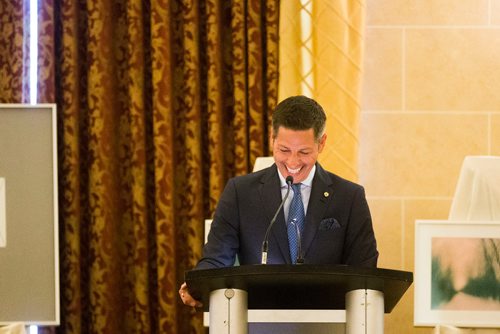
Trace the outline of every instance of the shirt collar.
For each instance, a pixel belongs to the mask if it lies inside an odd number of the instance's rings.
[[[316,164],[314,164],[309,174],[304,181],[301,182],[303,186],[304,185],[310,187],[312,187],[312,183],[315,173],[316,168]],[[287,187],[286,180],[281,173],[279,169],[277,169],[280,180],[281,187]]]

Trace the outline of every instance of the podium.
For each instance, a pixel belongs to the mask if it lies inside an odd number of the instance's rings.
[[[384,313],[390,313],[413,281],[413,274],[409,272],[384,269],[326,265],[305,265],[252,265],[189,271],[185,273],[185,280],[193,297],[203,302],[204,310],[210,311],[210,333],[246,334],[248,330],[248,310],[314,310],[346,310],[346,334],[371,333],[384,333],[383,319]]]

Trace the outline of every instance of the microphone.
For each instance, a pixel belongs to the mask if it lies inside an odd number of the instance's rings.
[[[262,248],[261,263],[262,264],[267,264],[268,242],[269,234],[272,227],[276,220],[277,216],[284,204],[289,195],[291,187],[293,183],[293,177],[291,176],[287,176],[286,179],[287,186],[287,191],[279,206],[274,215],[266,231],[262,245],[261,250]]]

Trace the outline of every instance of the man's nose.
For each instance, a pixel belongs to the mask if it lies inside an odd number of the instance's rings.
[[[291,152],[291,154],[288,160],[289,165],[291,165],[291,167],[295,167],[293,165],[294,163],[298,163],[300,160],[297,152]]]

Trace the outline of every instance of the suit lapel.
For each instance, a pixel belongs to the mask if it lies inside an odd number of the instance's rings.
[[[260,194],[262,201],[262,207],[264,208],[269,224],[280,204],[282,199],[281,195],[280,182],[276,166],[274,165],[268,169],[269,171],[263,175],[262,179],[261,179]],[[277,216],[275,223],[271,229],[269,239],[274,238],[279,246],[280,251],[284,260],[288,263],[290,263],[290,259],[287,233],[283,210],[282,208]],[[277,252],[277,250],[270,250],[270,252]]]
[[[302,240],[302,244],[304,255],[305,256],[317,232],[322,219],[328,206],[328,202],[331,200],[333,193],[331,185],[331,182],[323,168],[318,164],[315,165],[317,166],[315,176],[313,180],[312,186],[306,217],[306,221]]]

